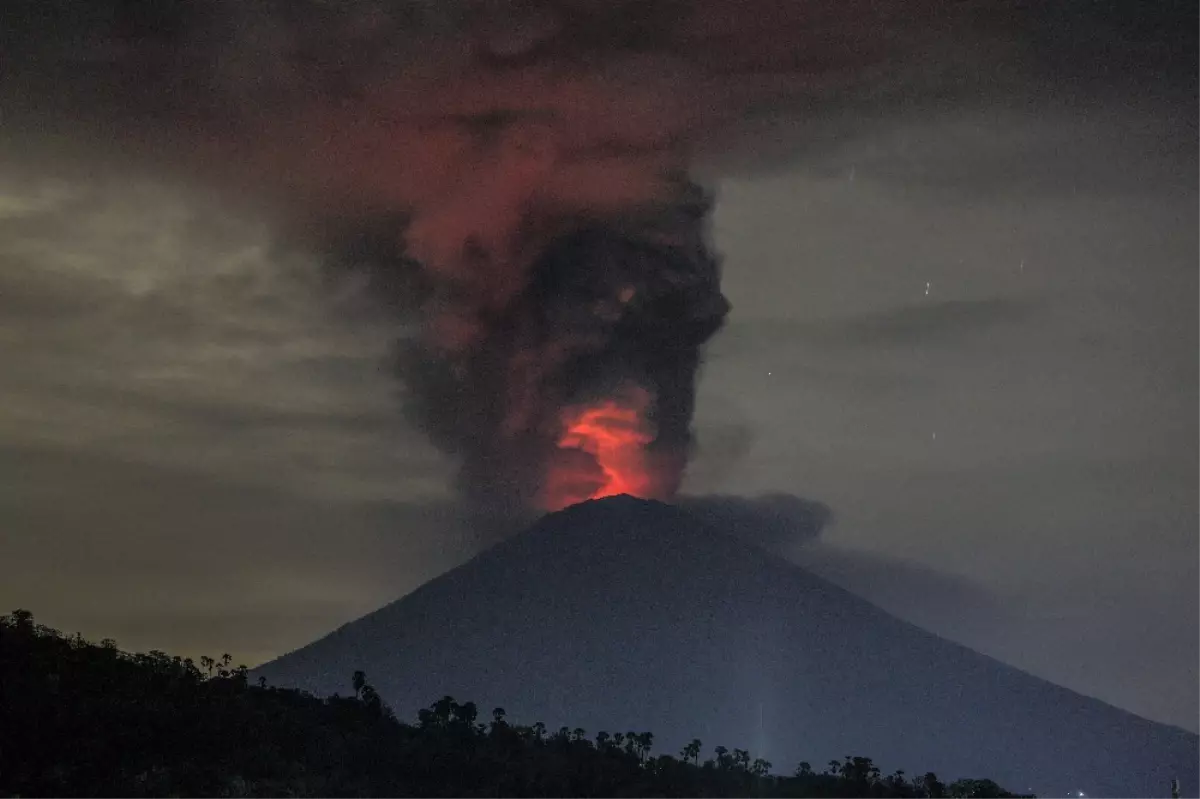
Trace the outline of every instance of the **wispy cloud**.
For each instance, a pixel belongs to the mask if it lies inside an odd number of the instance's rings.
[[[68,184],[60,178],[6,182],[0,224],[0,358],[6,363],[0,433],[10,442],[100,451],[131,459],[305,492],[316,491],[358,500],[445,494],[446,463],[400,419],[398,389],[384,367],[397,329],[339,313],[322,283],[321,266],[313,255],[280,246],[264,222],[245,208],[221,208],[178,186],[142,178],[85,175]]]

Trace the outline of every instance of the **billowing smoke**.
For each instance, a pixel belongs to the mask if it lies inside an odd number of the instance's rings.
[[[728,307],[720,291],[717,263],[705,246],[701,235],[706,203],[696,191],[689,198],[682,187],[676,203],[643,210],[638,218],[583,221],[551,240],[530,262],[519,289],[504,305],[483,312],[461,328],[419,339],[403,353],[401,373],[410,390],[410,410],[440,445],[462,458],[464,485],[471,495],[492,505],[513,502],[553,507],[592,496],[606,487],[647,496],[669,496],[675,491],[690,442],[690,424],[701,345],[720,327]],[[607,402],[633,417],[608,425],[608,436],[634,436],[640,424],[646,429],[631,445],[645,455],[641,463],[604,463],[602,453],[589,453],[583,440],[559,445],[571,408]],[[613,480],[650,481],[623,486],[607,484]],[[449,315],[464,310],[451,304]]]
[[[253,76],[277,76],[279,107],[243,105],[241,140],[259,144],[248,156],[257,173],[317,215],[401,212],[405,221],[395,229],[408,263],[415,264],[420,335],[403,344],[398,362],[409,415],[461,464],[461,486],[475,506],[508,514],[621,492],[669,499],[679,486],[689,449],[696,380],[704,343],[718,330],[729,307],[720,291],[718,263],[705,238],[709,198],[688,176],[698,152],[718,147],[732,124],[759,105],[813,99],[847,86],[883,61],[915,13],[910,3],[901,19],[888,3],[702,0],[529,0],[522,2],[367,4],[319,29],[253,20],[272,36],[255,35],[252,48],[231,51],[232,86],[244,90]],[[264,42],[278,49],[280,56],[261,62]],[[330,44],[340,31],[348,39],[343,50]],[[294,56],[307,51],[316,68]]]
[[[207,176],[269,194],[318,238],[362,232],[367,219],[387,256],[374,265],[403,313],[413,313],[421,332],[402,344],[398,362],[407,411],[438,445],[461,460],[461,486],[477,507],[506,512],[553,506],[620,490],[667,499],[678,489],[690,444],[694,391],[703,345],[719,328],[728,309],[704,230],[710,199],[690,178],[697,161],[737,141],[740,121],[765,108],[816,108],[891,85],[938,16],[935,3],[874,0],[351,0],[341,3],[212,1],[150,12],[148,3],[124,2],[115,29],[138,43],[124,66],[132,84],[162,75],[152,106],[168,119],[173,145],[185,144]]]

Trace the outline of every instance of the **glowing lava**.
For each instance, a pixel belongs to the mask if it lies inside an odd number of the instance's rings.
[[[645,448],[655,437],[647,416],[652,400],[649,392],[639,387],[628,387],[617,396],[591,405],[567,408],[563,415],[563,432],[557,443],[558,448],[551,460],[543,495],[545,509],[553,511],[587,500],[623,494],[646,498],[657,497],[661,492],[661,483],[650,464]]]

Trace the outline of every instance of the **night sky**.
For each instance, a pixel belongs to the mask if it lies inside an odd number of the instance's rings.
[[[1123,5],[1073,3],[1014,26],[1016,62],[965,61],[964,92],[911,101],[778,109],[737,130],[745,142],[699,165],[717,193],[712,230],[733,312],[709,348],[694,421],[699,446],[683,486],[691,494],[787,492],[831,507],[834,523],[788,555],[902,617],[1040,676],[1154,719],[1197,730],[1198,679],[1196,7],[1164,3],[1150,20]],[[133,649],[222,654],[254,666],[396,598],[480,550],[487,539],[467,522],[453,482],[454,464],[403,418],[388,361],[390,344],[405,331],[352,280],[330,280],[321,252],[287,233],[275,210],[243,193],[205,186],[134,150],[120,154],[41,118],[72,119],[66,101],[28,102],[26,116],[0,134],[0,608],[28,607],[45,623]],[[1,83],[9,98],[37,80]]]

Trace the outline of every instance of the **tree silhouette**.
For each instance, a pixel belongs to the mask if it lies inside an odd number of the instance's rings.
[[[353,697],[324,697],[249,682],[247,670],[227,657],[190,660],[157,651],[134,655],[38,625],[27,610],[0,617],[0,796],[110,795],[131,796],[748,796],[1011,797],[990,779],[963,779],[944,786],[932,772],[909,780],[900,769],[885,777],[868,757],[848,756],[820,774],[802,761],[792,776],[772,776],[770,763],[744,749],[713,748],[715,758],[700,764],[701,741],[693,738],[676,757],[652,754],[655,737],[649,732],[597,733],[593,744],[584,729],[563,727],[549,739],[542,721],[527,726],[510,723],[503,708],[493,709],[491,724],[479,724],[477,705],[444,696],[418,712],[416,725],[399,721],[361,671],[352,672]]]

